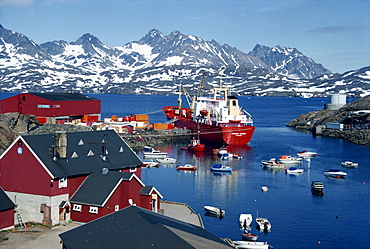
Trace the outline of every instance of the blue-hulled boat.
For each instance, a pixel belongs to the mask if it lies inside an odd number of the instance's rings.
[[[231,172],[233,168],[230,166],[226,166],[222,164],[215,164],[211,167],[211,171],[224,172]]]

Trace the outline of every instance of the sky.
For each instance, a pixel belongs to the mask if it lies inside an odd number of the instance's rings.
[[[214,40],[221,44],[227,44],[246,53],[250,52],[256,44],[272,47],[279,45],[291,48],[295,48],[318,63],[335,73],[343,73],[350,70],[357,69],[370,65],[370,0],[0,0],[0,24],[5,28],[23,34],[38,44],[54,40],[75,41],[85,33],[89,33],[95,36],[103,43],[108,46],[124,46],[127,42],[138,41],[153,29],[157,29],[165,35],[169,35],[172,31],[177,30],[186,35],[193,35],[208,41]]]

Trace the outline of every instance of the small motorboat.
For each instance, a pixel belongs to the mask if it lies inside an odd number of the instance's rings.
[[[242,241],[233,241],[233,245],[234,244],[236,248],[245,249],[268,249],[270,245],[266,242],[262,242]]]
[[[158,150],[153,149],[155,148],[148,147],[146,148],[145,149],[143,153],[145,159],[146,158],[163,158],[167,157],[167,152],[162,152]]]
[[[302,151],[296,154],[300,157],[313,157],[317,156],[317,153],[316,152],[312,152],[305,150],[303,151]]]
[[[242,159],[242,156],[237,154],[232,154],[232,158],[237,159]]]
[[[324,175],[330,177],[336,177],[338,178],[347,176],[347,173],[339,170],[337,169],[331,169],[329,170],[324,172]]]
[[[324,189],[324,184],[320,181],[313,181],[311,184],[311,190],[313,194],[317,195],[321,195],[325,192],[323,191]]]
[[[284,171],[286,172],[284,173],[289,174],[300,174],[304,172],[304,169],[295,167],[290,167]]]
[[[258,225],[258,227],[260,230],[267,231],[271,230],[271,224],[267,218],[258,217],[257,216],[256,221]]]
[[[253,222],[252,214],[240,214],[239,219],[241,229],[242,228],[246,229],[246,228],[251,226],[252,220]]]
[[[155,160],[158,162],[164,164],[172,164],[176,163],[176,159],[174,158],[168,157],[164,157],[166,158],[159,158]]]
[[[342,165],[342,167],[349,168],[356,168],[358,167],[358,163],[350,161],[346,161],[341,163]]]
[[[245,231],[246,232],[242,234],[242,239],[248,241],[257,241],[257,240],[259,236],[256,235],[249,232]]]
[[[262,192],[268,192],[268,188],[269,187],[265,186],[260,187],[262,188]]]
[[[222,164],[214,164],[210,169],[212,170],[210,171],[223,172],[231,172],[233,168],[231,166],[227,166]]]
[[[147,161],[143,161],[143,163],[144,167],[151,168],[155,167],[159,167],[160,165],[160,163],[159,162]]]
[[[204,206],[204,210],[208,213],[212,214],[218,217],[220,216],[224,216],[225,215],[225,211],[219,208],[211,206]]]
[[[200,152],[204,151],[205,145],[199,142],[201,141],[198,139],[192,138],[194,139],[191,139],[190,143],[189,143],[187,148],[189,151]]]
[[[293,157],[289,155],[283,155],[277,160],[281,163],[286,164],[300,164],[302,162],[302,158],[298,157]]]
[[[279,162],[274,158],[271,158],[271,159],[267,161],[268,160],[265,160],[261,161],[262,165],[267,168],[276,169],[283,169],[285,168],[285,164],[283,164]]]
[[[197,169],[197,167],[193,165],[189,164],[184,164],[186,165],[181,165],[177,166],[177,170],[189,170],[193,171]]]

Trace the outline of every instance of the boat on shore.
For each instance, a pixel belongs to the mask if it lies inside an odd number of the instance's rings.
[[[227,166],[222,164],[214,164],[210,169],[212,170],[210,171],[221,172],[231,172],[233,168],[231,166]]]
[[[358,163],[350,161],[345,161],[341,163],[342,167],[349,168],[356,168],[358,167]]]
[[[230,95],[230,87],[226,87],[222,86],[221,76],[220,82],[218,87],[214,87],[212,96],[203,96],[203,84],[204,74],[198,90],[198,95],[191,98],[185,88],[185,93],[189,104],[189,108],[182,107],[182,92],[180,87],[178,102],[178,106],[167,106],[162,109],[168,121],[174,123],[176,127],[190,129],[194,134],[198,134],[201,140],[215,144],[244,145],[248,143],[251,139],[255,129],[251,115],[239,106],[238,98]]]
[[[195,166],[190,164],[186,164],[184,165],[180,165],[176,167],[178,171],[179,170],[187,170],[194,171],[198,168]]]
[[[219,208],[211,206],[204,206],[204,210],[208,213],[212,214],[218,217],[220,216],[224,216],[225,214],[225,210],[223,210]]]
[[[234,244],[236,248],[241,249],[267,249],[271,246],[266,242],[262,242],[242,241],[233,241],[233,245]]]

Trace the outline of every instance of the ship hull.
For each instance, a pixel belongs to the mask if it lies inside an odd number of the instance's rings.
[[[231,124],[227,126],[220,126],[204,124],[198,124],[197,122],[190,120],[180,120],[180,119],[175,122],[175,126],[179,128],[184,128],[192,130],[193,134],[197,134],[199,130],[199,136],[201,141],[205,141],[209,143],[223,144],[234,145],[244,145],[248,143],[251,139],[255,129],[255,127],[247,125],[242,127],[234,126]]]

